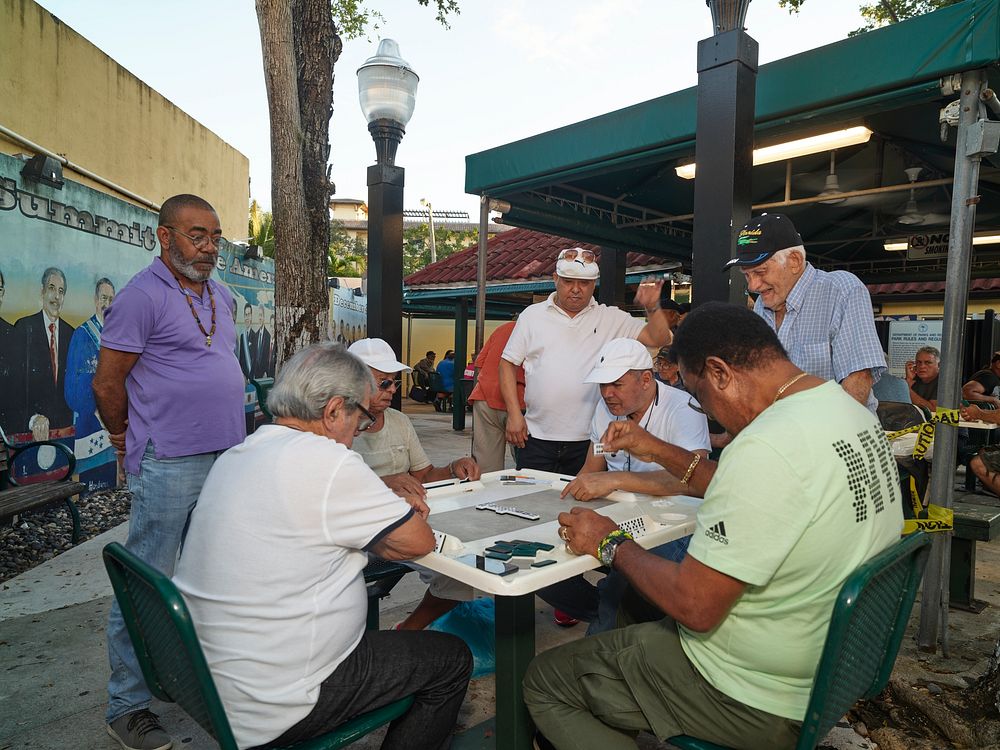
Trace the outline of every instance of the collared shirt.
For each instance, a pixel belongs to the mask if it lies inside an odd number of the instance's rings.
[[[231,315],[232,297],[223,285],[212,280],[205,282],[200,298],[181,286],[160,258],[134,276],[107,309],[101,344],[106,348],[140,355],[126,379],[129,421],[127,429],[125,467],[132,474],[140,474],[140,463],[147,441],[152,441],[156,458],[171,458],[225,450],[245,439],[244,380],[236,355],[236,328]],[[212,318],[209,287],[215,295],[216,329],[209,347],[185,298],[189,298],[204,329],[211,332]]]
[[[498,372],[501,356],[515,326],[515,322],[507,322],[496,329],[486,341],[475,362],[475,367],[479,368],[479,376],[476,384],[469,397],[469,401],[484,400],[491,409],[506,410],[506,405],[500,392]],[[524,406],[524,369],[518,365],[515,374],[519,403],[523,412]]]
[[[870,370],[874,384],[887,369],[883,350],[875,329],[870,296],[867,289],[857,277],[846,271],[824,272],[806,262],[806,269],[786,298],[785,314],[780,329],[776,325],[775,313],[764,306],[762,298],[758,297],[753,308],[777,334],[789,357],[796,366],[813,375],[840,383],[854,371]],[[879,401],[869,392],[867,406],[874,413]]]
[[[593,367],[604,344],[615,338],[638,338],[646,323],[615,307],[609,307],[591,300],[588,306],[572,317],[554,302],[556,294],[552,293],[546,301],[531,305],[521,314],[503,352],[503,359],[524,367],[526,418],[529,434],[538,439],[558,441],[580,441],[589,439],[591,421],[599,396],[599,386],[582,382],[584,377]]]

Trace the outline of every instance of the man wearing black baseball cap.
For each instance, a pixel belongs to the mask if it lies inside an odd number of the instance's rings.
[[[758,295],[753,309],[774,329],[794,365],[816,376],[837,381],[851,395],[874,412],[878,403],[872,393],[872,387],[886,370],[884,354],[875,330],[870,296],[867,289],[857,277],[846,271],[828,272],[816,269],[807,261],[802,239],[789,218],[782,214],[765,213],[753,219],[742,228],[737,239],[737,254],[723,269],[738,267],[745,276],[749,292]]]

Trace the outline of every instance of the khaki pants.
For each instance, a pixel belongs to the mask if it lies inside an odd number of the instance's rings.
[[[505,453],[507,445],[505,434],[507,411],[490,408],[485,400],[473,400],[473,429],[472,456],[479,465],[483,473],[503,470],[505,462]]]
[[[689,662],[681,647],[675,621],[667,618],[658,621],[629,626],[575,641],[539,654],[532,662],[524,680],[524,701],[539,730],[558,750],[613,750],[617,748],[637,748],[634,738],[639,731],[651,732],[662,740],[676,735],[688,735],[732,748],[794,748],[802,724],[743,705],[712,687]]]

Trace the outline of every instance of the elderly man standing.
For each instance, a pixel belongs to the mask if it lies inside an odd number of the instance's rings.
[[[800,731],[835,598],[844,580],[855,568],[896,541],[903,526],[899,482],[886,438],[874,416],[833,383],[808,374],[791,362],[774,332],[757,316],[742,307],[709,302],[690,312],[674,340],[684,380],[704,411],[716,417],[733,437],[708,486],[686,557],[678,564],[646,552],[607,517],[581,507],[559,515],[560,534],[575,553],[594,555],[627,578],[650,612],[627,609],[635,624],[546,651],[534,659],[524,680],[524,700],[538,728],[556,748],[593,749],[634,748],[634,732],[648,730],[661,739],[686,734],[732,748],[793,747]],[[704,482],[702,456],[656,439],[631,420],[612,422],[603,438],[605,447],[656,461],[686,482]]]
[[[504,350],[499,371],[500,388],[508,414],[506,432],[507,441],[519,448],[517,459],[518,468],[530,468],[574,475],[583,467],[589,445],[589,427],[599,396],[596,385],[582,382],[581,375],[592,367],[602,346],[612,339],[622,337],[634,338],[650,348],[670,344],[672,317],[658,305],[663,280],[641,282],[634,301],[644,307],[649,318],[646,324],[621,310],[596,303],[593,296],[599,272],[594,251],[581,248],[571,248],[560,251],[553,277],[556,289],[547,300],[530,306],[522,313]],[[523,365],[525,373],[524,415],[519,402],[516,375],[517,365]]]
[[[864,284],[854,275],[845,271],[826,272],[816,269],[807,261],[802,239],[787,215],[765,213],[747,223],[740,231],[737,242],[737,255],[724,268],[739,267],[744,274],[750,292],[758,295],[754,309],[776,333],[792,362],[808,373],[840,383],[849,394],[874,412],[878,403],[871,391],[873,385],[887,368],[882,348],[875,329],[870,296]]]
[[[940,353],[938,349],[932,346],[926,346],[917,350],[914,361],[906,363],[905,375],[912,404],[928,410],[933,414],[937,407],[937,398],[938,380],[940,368]]]
[[[205,501],[196,506],[174,580],[191,610],[206,657],[239,747],[286,746],[324,734],[343,722],[408,695],[416,695],[413,706],[390,726],[382,748],[446,748],[466,689],[472,664],[469,650],[460,639],[442,633],[365,632],[366,598],[362,572],[369,551],[388,560],[408,560],[433,550],[433,534],[424,519],[385,486],[351,449],[352,441],[375,421],[368,407],[374,384],[367,367],[337,344],[327,342],[299,352],[285,364],[267,400],[276,424],[264,426],[216,461],[202,489]]]
[[[97,406],[111,442],[123,457],[132,499],[127,549],[169,576],[172,572],[188,519],[210,468],[219,454],[245,438],[243,407],[244,378],[235,354],[237,340],[230,291],[211,279],[223,233],[214,207],[200,197],[182,193],[162,203],[157,231],[162,253],[151,265],[134,276],[107,309],[93,388]],[[173,744],[149,707],[151,700],[116,602],[110,613],[107,638],[112,673],[109,682],[108,733],[127,750],[165,750]]]

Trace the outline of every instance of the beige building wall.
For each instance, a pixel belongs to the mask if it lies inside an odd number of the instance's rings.
[[[408,320],[403,318],[403,344],[402,361],[411,367],[424,357],[427,351],[432,350],[437,354],[435,365],[443,359],[445,351],[455,348],[455,320],[416,318],[412,319],[412,341],[408,335]],[[467,355],[471,357],[475,344],[475,319],[469,321],[467,335]],[[505,321],[489,321],[485,323],[484,341]],[[460,380],[465,363],[456,363],[457,376]],[[406,380],[407,389],[412,381]]]
[[[0,125],[104,178],[158,204],[175,193],[190,192],[202,196],[217,208],[225,235],[239,239],[246,235],[249,199],[249,159],[160,95],[66,25],[31,0],[2,0],[0,10]],[[30,149],[0,134],[0,153],[31,153]],[[68,170],[65,176],[126,200],[131,199]]]

